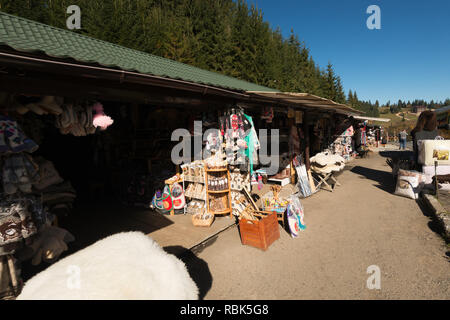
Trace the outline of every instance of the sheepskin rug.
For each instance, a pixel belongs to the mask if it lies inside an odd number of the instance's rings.
[[[101,240],[86,248],[61,260],[26,282],[22,292],[17,300],[194,300],[198,299],[198,288],[189,275],[184,263],[173,255],[167,253],[152,239],[140,232],[129,232],[113,235]]]

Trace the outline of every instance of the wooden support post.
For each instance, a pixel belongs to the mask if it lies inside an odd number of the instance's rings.
[[[436,159],[434,163],[435,169],[435,194],[437,199],[439,200],[439,186],[438,182],[437,171],[438,162]]]
[[[7,255],[6,257],[9,270],[11,279],[11,283],[13,288],[14,294],[17,296],[19,293],[19,283],[14,262],[12,255]]]
[[[310,170],[310,137],[309,133],[308,116],[308,112],[305,111],[304,113],[303,122],[303,128],[305,140],[305,144],[304,157],[306,169],[307,171]]]

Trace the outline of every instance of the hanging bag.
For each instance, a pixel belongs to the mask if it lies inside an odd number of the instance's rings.
[[[167,198],[168,197],[163,194],[162,194],[161,190],[158,190],[155,194],[152,200],[152,202],[150,206],[150,208],[157,210],[159,212],[164,214],[168,212],[165,210],[164,203],[165,198]]]
[[[162,199],[163,206],[165,211],[170,212],[173,208],[173,204],[170,189],[168,185],[167,184],[164,188],[163,195],[163,201]]]
[[[179,210],[184,208],[186,203],[184,191],[182,187],[179,183],[174,183],[171,192],[172,202],[174,209]]]

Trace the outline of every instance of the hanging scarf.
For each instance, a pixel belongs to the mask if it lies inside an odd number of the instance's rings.
[[[245,140],[247,144],[247,148],[245,151],[245,155],[248,157],[250,166],[250,176],[252,176],[254,171],[253,172],[254,159],[253,154],[255,150],[255,146],[259,145],[259,142],[258,144],[256,143],[257,139],[257,137],[254,130],[254,126],[253,122],[252,117],[248,116],[249,115],[244,114],[244,117],[248,120],[251,125],[251,127],[250,131],[245,138]]]

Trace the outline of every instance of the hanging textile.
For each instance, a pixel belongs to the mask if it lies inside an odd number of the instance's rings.
[[[15,202],[6,202],[8,201],[0,203],[0,246],[6,245],[12,243],[17,242],[30,237],[37,233],[37,227],[32,218],[31,214],[28,209],[27,203],[23,201]]]
[[[245,114],[244,115],[244,116],[249,123],[250,124],[250,128],[247,132],[247,137],[246,135],[245,140],[247,144],[247,148],[245,154],[248,159],[249,159],[250,169],[250,174],[253,175],[253,168],[255,161],[258,162],[257,150],[259,150],[260,146],[260,145],[253,122],[252,117]]]
[[[27,152],[32,153],[38,149],[38,145],[33,141],[26,136],[18,125],[16,121],[8,117],[4,116],[0,116],[0,153],[14,153]]]
[[[40,180],[39,172],[39,168],[33,161],[30,156],[24,153],[20,153],[18,154],[14,154],[9,156],[4,160],[2,176],[3,178],[3,186],[4,192],[10,195],[14,194],[20,190],[25,193],[32,193],[32,185]]]

